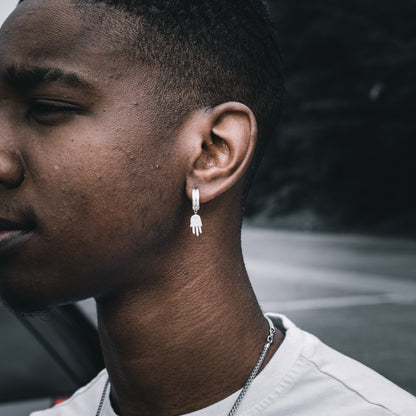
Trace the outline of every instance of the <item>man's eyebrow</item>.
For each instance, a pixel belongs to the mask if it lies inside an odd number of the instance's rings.
[[[11,66],[6,69],[5,76],[6,80],[16,88],[20,89],[25,88],[25,89],[34,87],[41,83],[50,83],[58,81],[63,83],[71,87],[80,88],[93,88],[92,85],[82,78],[77,74],[73,72],[67,72],[58,68],[34,66]]]

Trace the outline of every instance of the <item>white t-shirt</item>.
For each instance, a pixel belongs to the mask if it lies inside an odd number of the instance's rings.
[[[250,387],[237,412],[237,416],[416,416],[416,398],[398,387],[374,371],[328,347],[312,335],[298,328],[284,316],[269,314],[277,328],[284,328],[286,336],[282,344],[264,369],[256,378]],[[69,399],[51,409],[32,413],[31,416],[95,416],[108,375],[105,369],[87,385],[80,389]],[[236,392],[230,396],[208,407],[183,416],[226,416],[240,393]],[[111,406],[108,388],[103,406],[101,416],[117,416]]]

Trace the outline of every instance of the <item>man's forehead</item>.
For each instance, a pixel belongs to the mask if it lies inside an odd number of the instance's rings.
[[[70,53],[76,43],[77,34],[79,34],[82,24],[81,20],[74,12],[74,8],[68,0],[64,0],[63,2],[39,0],[26,0],[16,8],[3,25],[0,31],[0,40],[1,54],[3,55],[9,52],[15,55],[20,55],[22,52],[28,56],[47,56],[59,52],[66,51]]]
[[[60,27],[63,29],[68,30],[71,26],[76,30],[80,23],[79,17],[82,16],[81,10],[74,5],[71,0],[26,0],[20,2],[12,12],[6,22],[10,21],[20,26],[29,24],[29,28],[47,24],[44,28],[45,32],[53,34],[55,33],[54,27]]]
[[[7,20],[0,31],[0,70],[3,74],[7,72],[21,73],[26,71],[28,76],[31,72],[37,75],[46,71],[45,77],[62,76],[59,72],[76,73],[83,73],[83,77],[93,79],[95,75],[100,76],[104,70],[128,73],[128,59],[123,60],[121,54],[116,55],[111,47],[106,47],[104,34],[101,35],[101,28],[97,28],[97,36],[92,38],[91,34],[96,29],[92,26],[85,30],[87,23],[78,9],[72,4],[71,0],[58,1],[54,0],[24,0]],[[95,41],[102,36],[103,42]],[[70,76],[65,75],[66,79],[71,81]]]

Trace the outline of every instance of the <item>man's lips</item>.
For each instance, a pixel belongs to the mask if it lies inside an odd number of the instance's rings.
[[[26,237],[34,227],[28,223],[24,223],[16,222],[0,218],[0,249],[5,249],[26,238]]]
[[[10,231],[27,231],[33,228],[33,225],[29,223],[21,223],[8,220],[4,218],[0,218],[0,233]]]
[[[22,234],[23,231],[19,230],[11,231],[2,231],[4,230],[0,231],[0,243],[5,240],[9,239],[18,234]]]

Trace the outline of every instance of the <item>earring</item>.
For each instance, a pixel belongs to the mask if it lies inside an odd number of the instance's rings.
[[[192,208],[195,214],[191,217],[190,226],[194,235],[198,236],[203,233],[202,232],[202,222],[200,217],[197,213],[200,208],[199,195],[199,190],[197,189],[193,189],[192,194]]]

